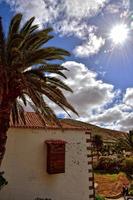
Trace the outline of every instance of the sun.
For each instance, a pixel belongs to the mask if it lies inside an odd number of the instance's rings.
[[[113,42],[115,45],[120,45],[124,43],[128,38],[129,34],[129,30],[126,24],[118,24],[114,26],[111,31],[109,35],[109,37]]]

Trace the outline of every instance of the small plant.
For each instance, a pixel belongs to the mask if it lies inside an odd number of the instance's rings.
[[[131,184],[129,190],[129,195],[133,196],[133,184]]]
[[[129,193],[129,195],[133,196],[133,190],[130,190]]]
[[[0,172],[0,191],[5,185],[9,184],[8,183],[4,177],[3,176],[4,172]]]
[[[94,170],[98,170],[100,171],[112,173],[116,172],[118,173],[120,169],[120,160],[118,159],[113,159],[107,156],[101,156],[97,164],[96,162],[93,167],[94,167]]]
[[[96,194],[95,200],[105,200],[105,198],[103,196],[97,195]]]
[[[121,166],[121,170],[123,171],[128,175],[129,175],[133,174],[133,157],[129,157],[131,158],[126,158],[122,161]]]

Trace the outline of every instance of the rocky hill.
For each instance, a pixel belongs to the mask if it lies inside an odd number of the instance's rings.
[[[108,142],[114,141],[118,140],[117,139],[125,137],[128,133],[120,131],[113,130],[99,127],[91,124],[75,120],[71,119],[62,119],[60,120],[64,123],[67,123],[74,126],[79,126],[84,128],[88,128],[91,129],[92,135],[101,135],[104,141],[110,141]]]

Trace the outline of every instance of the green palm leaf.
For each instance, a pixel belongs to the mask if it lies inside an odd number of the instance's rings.
[[[20,14],[15,15],[12,19],[9,27],[8,37],[7,42],[7,47],[9,45],[11,41],[15,34],[16,35],[17,34],[19,30],[20,24],[22,18],[22,14],[18,13]]]
[[[35,17],[33,17],[29,19],[24,25],[20,31],[20,34],[24,36],[25,36],[30,32],[31,34],[32,30],[31,32],[31,26],[33,22],[35,19]],[[33,26],[32,29],[33,31]],[[34,28],[35,30],[35,27]],[[37,27],[36,26],[36,28],[37,28]]]
[[[1,28],[0,31],[0,66],[1,72],[0,101],[1,105],[5,106],[5,102],[10,108],[12,115],[13,123],[18,123],[22,120],[25,124],[24,106],[30,105],[38,114],[46,125],[46,121],[50,122],[55,123],[60,127],[60,123],[54,112],[50,106],[49,107],[49,102],[52,101],[62,109],[69,115],[68,110],[73,112],[77,114],[76,110],[73,107],[67,100],[63,92],[65,90],[72,93],[72,89],[67,86],[59,77],[67,78],[63,72],[68,69],[52,61],[56,60],[64,60],[66,56],[70,56],[69,52],[61,48],[44,46],[48,41],[54,37],[50,33],[54,30],[51,28],[47,28],[42,30],[38,30],[38,25],[33,24],[35,17],[30,18],[22,27],[21,25],[22,15],[23,14],[19,13],[13,17],[10,24],[7,39],[6,41],[4,37],[3,30],[1,20],[0,23]]]

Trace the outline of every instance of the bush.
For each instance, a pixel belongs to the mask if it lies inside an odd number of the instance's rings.
[[[122,161],[121,166],[121,170],[123,171],[128,175],[129,175],[133,174],[133,157],[129,157],[131,158],[126,158]]]
[[[100,156],[99,162],[98,160],[97,165],[95,162],[94,169],[95,170],[106,172],[112,172],[110,173],[118,172],[120,168],[120,160],[116,159],[113,159],[107,156],[102,156],[101,158]]]
[[[0,172],[0,191],[5,185],[9,184],[8,183],[4,177],[3,176],[4,172]]]
[[[105,200],[105,198],[103,196],[97,195],[96,194],[95,200]]]
[[[114,159],[108,156],[103,156],[97,161],[99,162],[94,163],[93,168],[94,170],[99,171],[105,173],[117,173],[121,171],[125,172],[127,175],[131,177],[132,174],[133,176],[133,157],[127,158],[117,159],[119,158],[115,159],[117,158]]]
[[[133,190],[130,190],[129,193],[129,195],[133,196]]]
[[[129,195],[132,195],[133,197],[133,184],[131,184],[129,190]]]

